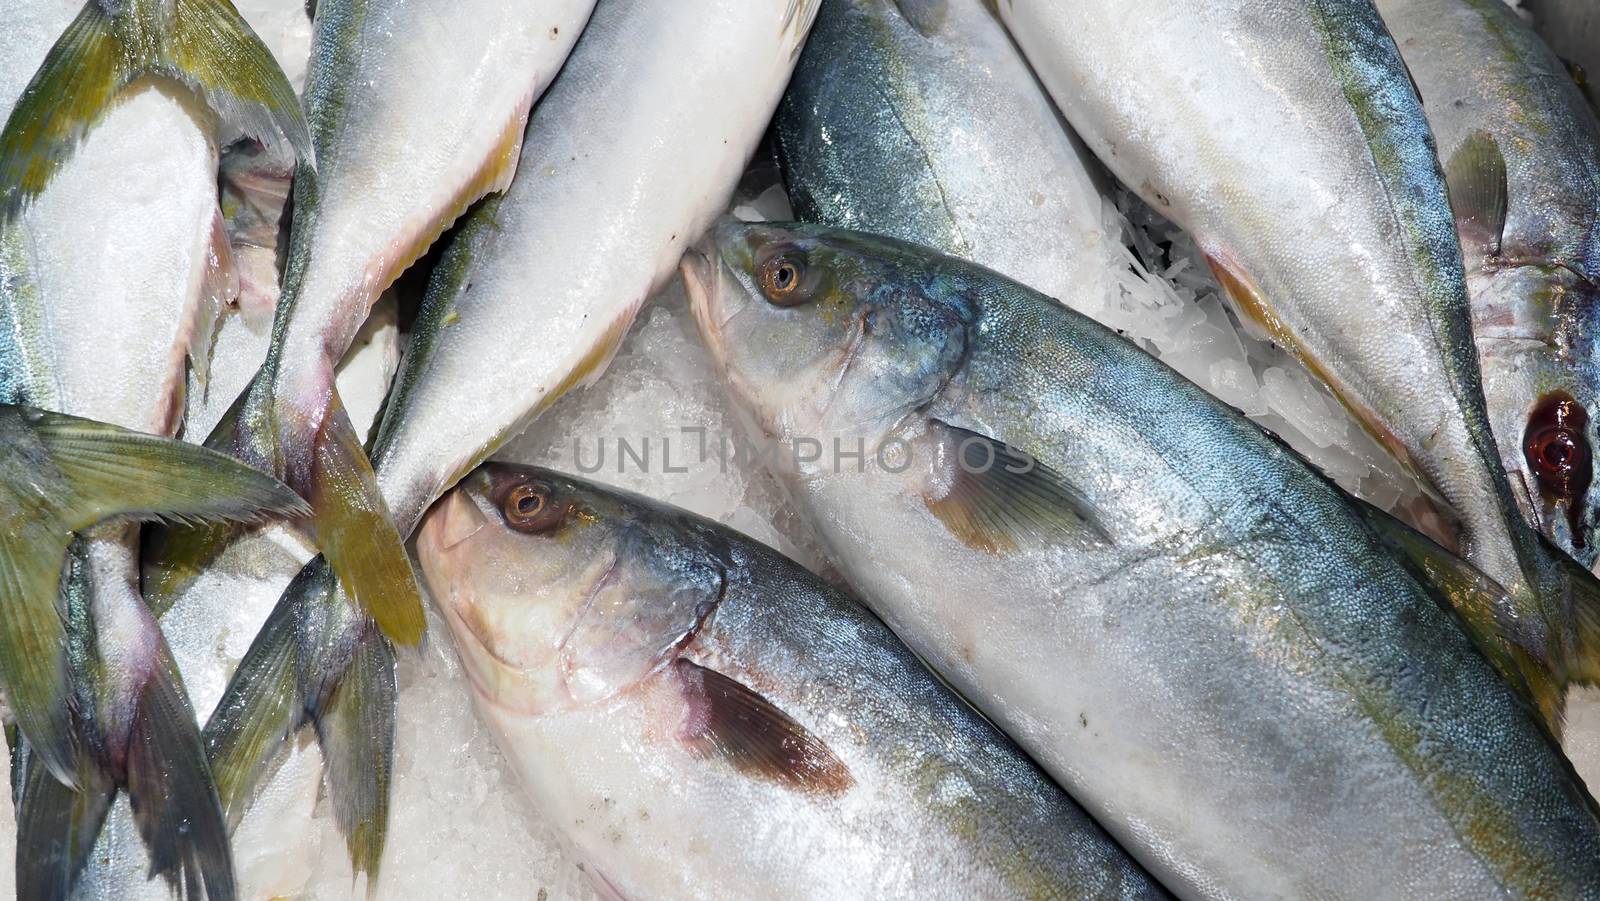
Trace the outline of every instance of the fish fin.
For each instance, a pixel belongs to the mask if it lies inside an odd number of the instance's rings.
[[[1526,648],[1502,627],[1499,614],[1514,607],[1516,603],[1504,587],[1458,556],[1385,511],[1358,499],[1352,500],[1379,538],[1406,563],[1414,575],[1442,601],[1442,605],[1457,616],[1482,652],[1525,701],[1537,711],[1553,734],[1560,735],[1563,723],[1564,692],[1543,649]]]
[[[64,650],[67,638],[59,601],[60,577],[71,534],[59,527],[51,528],[40,522],[26,522],[16,533],[0,535],[0,636],[0,680],[15,721],[40,761],[65,785],[75,785],[75,743],[71,728],[72,693]]]
[[[1293,335],[1277,316],[1251,275],[1227,253],[1207,250],[1203,253],[1205,261],[1225,294],[1239,313],[1240,323],[1252,337],[1288,346],[1292,353],[1298,345]]]
[[[114,32],[112,18],[97,1],[89,0],[53,46],[16,103],[0,137],[0,228],[12,221],[25,204],[38,195],[92,125],[131,78],[123,59],[123,47]]]
[[[166,612],[182,593],[245,529],[242,523],[215,522],[200,524],[155,524],[143,530],[142,567],[142,589],[146,602],[158,618]],[[244,457],[239,424],[259,382],[254,380],[223,415],[203,445],[238,458]]]
[[[14,506],[26,512],[0,539],[0,675],[23,733],[55,776],[72,785],[72,737],[68,724],[71,696],[64,654],[65,630],[59,603],[62,562],[73,533],[110,518],[198,521],[258,519],[265,513],[301,513],[305,504],[280,483],[213,451],[80,418],[28,408],[0,407],[0,426],[7,426],[16,454],[35,457],[27,482],[0,485]]]
[[[994,554],[1085,535],[1100,543],[1111,541],[1093,505],[1076,487],[1043,463],[992,438],[934,420],[950,462],[951,483],[939,497],[924,495],[925,506],[965,545]]]
[[[1479,131],[1469,136],[1453,154],[1446,167],[1446,182],[1462,243],[1491,256],[1499,254],[1508,207],[1508,187],[1506,162],[1494,137],[1487,132]]]
[[[426,626],[419,587],[408,554],[378,490],[376,476],[335,389],[331,390],[328,406],[312,445],[311,473],[305,494],[313,509],[312,527],[318,549],[337,573],[345,592],[370,614],[384,635],[399,645],[418,645]]]
[[[1541,534],[1535,537],[1540,553],[1554,563],[1552,567],[1560,581],[1560,595],[1565,599],[1566,611],[1565,634],[1556,638],[1563,659],[1557,662],[1557,672],[1565,683],[1589,686],[1600,685],[1600,579],[1565,553],[1552,545]]]
[[[173,0],[171,31],[167,38],[170,74],[199,92],[220,118],[282,157],[282,143],[287,142],[297,158],[314,168],[315,163],[309,130],[299,99],[273,55],[231,3],[214,0]]]
[[[354,873],[367,873],[369,897],[375,889],[386,838],[393,760],[397,694],[394,651],[383,636],[370,625],[363,633],[346,668],[322,707],[311,712],[325,763],[328,786],[337,825],[345,838]]]
[[[161,74],[176,78],[201,94],[212,109],[243,132],[268,144],[285,139],[301,158],[311,160],[311,139],[299,102],[274,58],[230,3],[213,0],[173,0],[171,6],[152,4],[114,12],[102,0],[89,0],[54,45],[20,97],[0,138],[0,225],[10,221],[40,191],[124,88],[143,74]]]
[[[945,21],[948,11],[949,0],[895,0],[895,4],[909,24],[922,36],[928,37],[938,33]]]
[[[135,823],[150,856],[150,876],[161,875],[178,897],[226,901],[237,896],[227,824],[192,707],[165,642],[158,640],[156,663],[136,699],[127,753],[127,789]]]
[[[61,500],[65,511],[61,525],[73,532],[110,518],[188,522],[259,522],[273,515],[303,516],[309,513],[306,503],[279,481],[216,451],[179,441],[140,433],[103,423],[45,411],[31,411],[28,424],[68,484],[70,496]]]
[[[242,659],[202,732],[217,790],[230,830],[239,823],[260,785],[276,761],[286,739],[305,723],[305,703],[300,672],[298,630],[307,604],[333,601],[334,581],[332,572],[319,557],[303,568],[290,583]]]
[[[116,793],[116,786],[102,769],[79,758],[77,788],[68,787],[55,778],[30,749],[26,741],[17,736],[12,750],[12,776],[17,832],[16,863],[16,897],[49,901],[68,901],[88,861]]]
[[[1228,254],[1220,251],[1206,250],[1204,256],[1247,332],[1260,339],[1273,342],[1295,357],[1312,377],[1323,384],[1354,418],[1359,425],[1431,494],[1430,500],[1443,501],[1412,457],[1404,442],[1382,422],[1374,410],[1359,402],[1332,370],[1306,348],[1291,328],[1281,320],[1255,279]]]
[[[680,687],[687,699],[689,710],[682,737],[697,757],[721,757],[742,773],[807,792],[828,795],[840,795],[855,783],[847,765],[823,742],[757,692],[717,671],[678,657],[672,665]]]

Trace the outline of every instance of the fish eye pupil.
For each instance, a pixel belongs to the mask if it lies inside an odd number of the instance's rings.
[[[1563,433],[1554,437],[1545,444],[1544,457],[1546,462],[1553,467],[1565,469],[1569,466],[1573,450],[1570,436]]]
[[[801,264],[789,256],[785,255],[776,257],[766,262],[762,267],[760,275],[760,288],[770,302],[780,306],[792,306],[805,302],[805,297],[799,290],[801,278]]]
[[[537,531],[559,524],[561,511],[555,510],[550,501],[550,488],[541,484],[523,484],[514,487],[506,498],[504,506],[505,517],[511,525],[525,531]]]

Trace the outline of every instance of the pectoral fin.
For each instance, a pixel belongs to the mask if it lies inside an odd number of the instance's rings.
[[[949,485],[939,494],[924,494],[924,501],[930,511],[965,545],[994,554],[1008,553],[1022,547],[1037,547],[1057,542],[1086,539],[1107,543],[1110,539],[1092,502],[1063,476],[1037,460],[1001,442],[969,430],[933,421],[942,456],[946,457]]]
[[[1446,179],[1451,203],[1463,246],[1475,248],[1485,256],[1499,254],[1508,207],[1508,187],[1506,162],[1493,136],[1480,130],[1467,138],[1451,157],[1446,167]]]
[[[819,739],[761,695],[724,674],[680,658],[671,665],[689,706],[683,737],[693,752],[702,757],[719,757],[744,774],[810,793],[836,795],[845,792],[855,781],[846,765]]]

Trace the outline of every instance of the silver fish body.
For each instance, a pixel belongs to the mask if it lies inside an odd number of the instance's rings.
[[[1020,751],[935,679],[878,619],[802,567],[727,527],[633,495],[536,468],[491,464],[473,473],[437,505],[418,535],[419,558],[472,680],[476,702],[542,812],[566,834],[596,885],[623,897],[1163,898],[1168,896]]]
[[[316,173],[301,173],[289,255],[285,308],[294,312],[278,332],[282,387],[313,392],[289,397],[314,406],[323,383],[304,373],[337,363],[377,297],[474,199],[505,188],[515,169],[529,109],[554,80],[594,6],[594,0],[539,0],[517,4],[479,0],[444,5],[416,0],[327,0],[318,4],[305,96],[317,160]],[[315,200],[305,203],[306,181],[315,183]]]
[[[1590,490],[1600,408],[1600,284],[1600,123],[1565,66],[1506,4],[1466,0],[1380,0],[1378,5],[1416,81],[1447,171],[1460,230],[1488,412],[1514,492],[1543,531],[1587,566],[1595,563],[1600,507]]]
[[[665,5],[635,0],[608,0],[594,18],[573,58],[532,118],[517,179],[501,199],[474,216],[441,263],[419,321],[420,339],[409,354],[374,450],[380,485],[402,534],[408,534],[435,498],[523,428],[561,394],[598,376],[644,300],[673,273],[682,253],[722,212],[781,95],[817,8],[813,2],[727,0]],[[483,401],[463,410],[460,399],[463,385],[476,385]]]
[[[1600,586],[1527,525],[1510,490],[1487,419],[1459,244],[1429,125],[1395,44],[1368,0],[1310,0],[1285,5],[1213,0],[1188,5],[1179,13],[1158,2],[1020,0],[999,4],[1000,14],[1077,132],[1122,181],[1197,239],[1243,318],[1256,322],[1321,378],[1378,439],[1435,489],[1459,521],[1461,554],[1509,591],[1494,609],[1466,611],[1483,641],[1514,643],[1558,684],[1582,664],[1572,654],[1600,596]]]
[[[516,178],[504,195],[485,202],[464,223],[436,268],[372,448],[377,484],[397,534],[409,535],[434,500],[569,389],[598,377],[647,294],[671,274],[684,246],[724,209],[779,99],[815,7],[778,0],[662,4],[646,0],[605,0],[597,9],[561,74],[532,115]],[[359,698],[359,716],[336,734],[341,752],[363,754],[363,765],[329,768],[346,779],[334,792],[357,867],[374,873],[380,863],[387,812],[394,714],[392,651],[350,601],[321,557],[296,576],[236,673],[207,729],[231,813],[241,812],[283,741],[343,698]],[[320,688],[287,713],[280,697],[308,683]],[[476,401],[462,404],[469,385]]]
[[[735,396],[763,434],[780,443],[785,480],[853,587],[927,661],[1023,746],[1167,886],[1183,897],[1593,897],[1600,883],[1600,825],[1593,802],[1548,734],[1444,607],[1341,492],[1245,419],[1108,330],[990,272],[898,242],[807,226],[726,225],[687,270],[698,320]],[[802,441],[833,449],[820,455],[795,453]]]
[[[1100,305],[1111,280],[1102,199],[1090,175],[1086,152],[1075,142],[1002,26],[981,0],[842,0],[823,4],[775,121],[776,149],[797,219],[899,237],[984,265],[1086,312]]]
[[[420,596],[400,539],[389,524],[370,466],[334,383],[334,370],[379,296],[476,199],[506,187],[515,169],[529,108],[553,80],[592,10],[593,0],[545,0],[512,4],[482,0],[444,5],[409,0],[332,0],[317,5],[304,101],[316,163],[296,169],[291,230],[271,340],[259,373],[206,443],[283,479],[311,502],[315,515],[307,526],[349,595],[369,613],[387,638],[403,645],[420,641],[424,626]],[[153,594],[170,599],[237,536],[223,530],[169,536],[154,554]]]

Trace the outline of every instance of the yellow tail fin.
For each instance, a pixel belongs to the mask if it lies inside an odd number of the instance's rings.
[[[164,75],[193,89],[224,120],[267,145],[290,144],[300,158],[311,161],[311,140],[301,107],[281,68],[228,0],[123,0],[118,4],[89,0],[51,50],[18,101],[0,137],[0,225],[10,221],[30,199],[39,193],[77,144],[123,90],[142,75]]]

